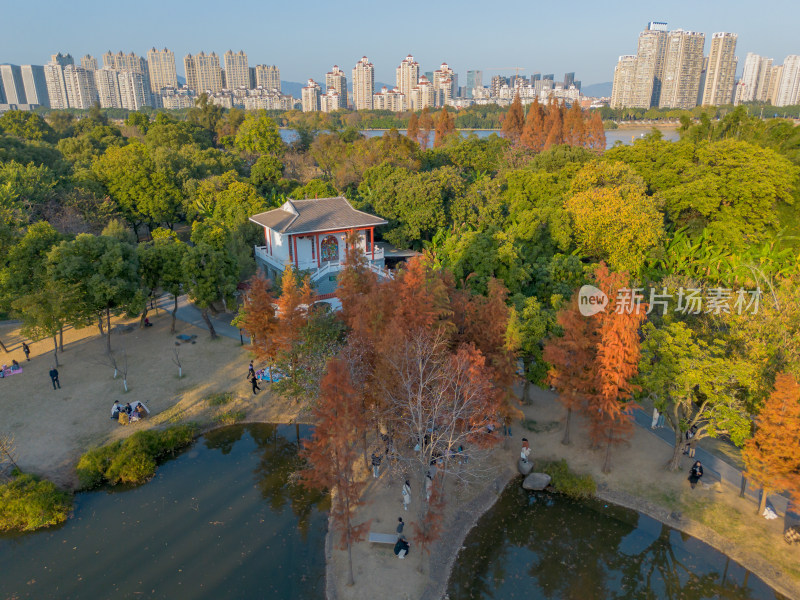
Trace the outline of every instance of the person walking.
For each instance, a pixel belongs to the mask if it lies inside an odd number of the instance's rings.
[[[251,360],[249,364],[249,366],[247,378],[255,377],[255,371],[253,361]]]
[[[371,460],[373,472],[373,478],[378,478],[380,473],[381,457],[377,450],[372,452]]]
[[[256,395],[258,390],[262,389],[258,386],[258,380],[253,371],[252,377],[251,375],[250,380],[251,381],[253,394]]]
[[[658,409],[654,407],[653,412],[652,418],[651,429],[655,429],[657,427],[660,416]]]
[[[24,342],[22,342],[22,349],[25,355],[27,361],[30,361],[29,355],[30,353],[30,349],[28,345]]]
[[[425,482],[426,502],[429,502],[432,494],[433,485],[433,481],[432,476],[429,470],[426,475]]]
[[[688,479],[691,485],[691,488],[694,489],[699,481],[703,475],[703,468],[700,461],[696,461],[691,468],[690,473]]]
[[[59,371],[54,366],[49,372],[54,391],[58,385],[58,389],[61,389],[59,378]]]
[[[404,510],[408,511],[408,507],[411,502],[411,494],[410,481],[406,480],[402,488],[402,494],[403,506]]]
[[[404,522],[402,517],[398,517],[398,524],[396,530],[398,537],[398,538],[402,536],[404,528]]]

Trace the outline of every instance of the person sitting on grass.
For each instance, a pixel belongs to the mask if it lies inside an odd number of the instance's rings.
[[[144,419],[147,415],[147,413],[144,407],[140,402],[136,407],[133,412],[140,419]]]
[[[19,363],[14,359],[12,359],[12,364],[11,369],[12,371],[16,371],[21,370],[21,367]]]
[[[117,401],[114,401],[114,404],[112,405],[111,414],[111,418],[117,420],[118,420],[120,412],[124,411],[123,410],[123,406]]]

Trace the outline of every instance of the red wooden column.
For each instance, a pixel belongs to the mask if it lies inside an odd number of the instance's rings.
[[[294,257],[295,265],[296,269],[299,269],[298,257],[297,246],[297,237],[292,235],[292,239],[294,244]]]
[[[370,240],[371,252],[372,256],[371,258],[373,261],[375,257],[374,254],[374,227],[370,227]]]
[[[321,261],[320,252],[321,250],[319,238],[319,234],[315,234],[314,238],[315,239],[311,242],[316,245],[317,253],[316,251],[317,258],[318,268],[321,267]]]

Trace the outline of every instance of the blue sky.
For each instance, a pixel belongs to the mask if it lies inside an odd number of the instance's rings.
[[[106,50],[143,53],[153,45],[174,50],[179,74],[183,74],[182,56],[191,53],[244,49],[252,65],[264,63],[279,65],[283,80],[302,81],[310,77],[318,79],[335,63],[348,72],[365,53],[376,67],[376,80],[394,83],[394,68],[410,52],[430,72],[445,60],[459,73],[462,86],[468,69],[483,69],[485,81],[497,68],[524,67],[523,72],[555,73],[557,80],[570,70],[585,84],[610,81],[618,55],[635,53],[637,36],[649,20],[666,21],[671,29],[682,28],[707,33],[706,52],[711,33],[723,30],[738,33],[739,72],[748,51],[772,57],[779,65],[787,54],[800,54],[800,3],[786,0],[758,2],[704,0],[661,2],[622,0],[585,2],[519,1],[492,2],[469,0],[454,2],[407,0],[403,3],[359,0],[297,2],[291,1],[140,0],[135,3],[88,1],[41,0],[34,2],[9,2],[2,12],[3,27],[0,39],[0,63],[43,64],[57,51],[69,52],[77,59],[87,53],[98,57]]]

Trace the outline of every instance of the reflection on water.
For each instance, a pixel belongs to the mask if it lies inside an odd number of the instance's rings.
[[[524,491],[516,479],[503,493],[495,506],[484,516],[468,536],[455,564],[449,584],[450,600],[497,598],[552,599],[698,599],[779,599],[783,597],[733,561],[705,544],[634,511],[596,501],[578,502],[545,493]]]
[[[296,453],[301,440],[310,434],[309,427],[249,425],[225,428],[207,434],[177,458],[161,465],[154,480],[144,486],[120,492],[102,491],[77,494],[75,516],[60,528],[22,536],[0,538],[0,598],[70,599],[131,598],[322,598],[324,594],[324,539],[326,532],[327,497],[303,489],[289,478],[302,464]]]

